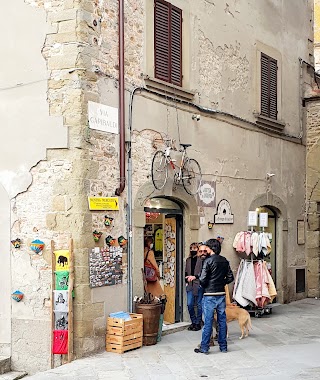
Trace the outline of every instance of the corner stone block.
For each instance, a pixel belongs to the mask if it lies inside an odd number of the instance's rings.
[[[50,230],[54,230],[57,225],[56,216],[58,215],[55,213],[50,213],[46,215],[46,224],[48,229]]]
[[[190,229],[193,230],[199,230],[200,226],[200,218],[198,214],[191,214],[190,217]]]
[[[319,247],[319,231],[307,231],[307,248],[315,248]]]
[[[141,227],[141,228],[145,227],[146,222],[146,218],[145,213],[144,211],[135,211],[133,212],[133,216],[134,226],[137,227]]]
[[[316,215],[308,215],[308,221],[307,226],[308,224],[308,229],[311,231],[319,231],[319,216],[315,214]]]

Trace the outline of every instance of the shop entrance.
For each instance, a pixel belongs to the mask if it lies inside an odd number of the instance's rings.
[[[272,278],[275,284],[277,279],[277,213],[269,206],[262,206],[257,209],[258,213],[268,213],[268,227],[264,227],[264,231],[269,234],[269,238],[271,245],[271,254],[263,259],[268,263],[268,268],[271,273]]]
[[[160,272],[161,279],[160,283],[167,297],[167,303],[164,318],[164,324],[170,324],[183,321],[182,309],[183,295],[183,211],[180,205],[171,199],[158,197],[150,199],[146,202],[144,209],[146,216],[146,223],[144,231],[144,237],[151,236],[154,240],[154,248],[155,256]]]

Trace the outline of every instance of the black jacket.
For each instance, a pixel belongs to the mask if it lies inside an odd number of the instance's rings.
[[[200,282],[201,286],[205,289],[205,293],[216,293],[225,292],[224,286],[230,283],[235,280],[228,261],[225,257],[215,254],[213,254],[205,260],[203,266],[202,271],[200,277]]]

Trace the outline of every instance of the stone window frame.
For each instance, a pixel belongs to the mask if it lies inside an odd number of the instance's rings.
[[[256,66],[255,75],[254,86],[255,90],[254,95],[255,102],[254,107],[254,115],[258,126],[278,132],[282,132],[285,126],[285,123],[282,119],[282,56],[280,52],[274,48],[263,43],[259,41],[256,41],[255,52],[255,62],[256,60],[255,68]],[[277,80],[277,112],[278,110],[277,120],[266,117],[261,114],[261,54],[266,55],[276,60],[278,65]]]
[[[154,40],[154,0],[147,0],[146,3],[145,34],[144,63],[144,75],[145,83],[147,87],[160,93],[171,95],[180,98],[192,100],[196,91],[191,91],[190,86],[191,62],[191,57],[190,50],[191,45],[190,22],[190,4],[182,0],[169,0],[170,3],[176,7],[182,10],[182,86],[177,86],[159,79],[155,78]]]

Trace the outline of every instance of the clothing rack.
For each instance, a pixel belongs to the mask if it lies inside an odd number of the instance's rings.
[[[269,291],[269,284],[272,283],[271,289],[276,289],[272,280],[270,283],[270,272],[267,276],[268,281],[266,281],[265,272],[262,274],[264,270],[269,270],[266,268],[261,268],[261,293],[257,293],[255,299],[253,295],[254,289],[253,282],[257,279],[255,270],[254,273],[254,281],[253,278],[252,269],[247,273],[248,267],[247,265],[246,268],[242,266],[242,270],[238,269],[238,271],[235,285],[234,298],[237,303],[251,314],[258,318],[262,317],[264,315],[272,314],[272,310],[273,304],[264,304],[263,300],[265,296],[262,289],[267,285]],[[253,243],[250,236],[248,241],[248,235],[252,236],[253,233],[261,234],[266,232],[263,226],[261,231],[254,231],[252,225],[248,230],[239,232],[238,240],[235,238],[233,246],[239,253],[244,253],[248,256],[242,259],[244,262],[257,263],[261,262],[264,267],[266,260],[258,256],[261,254],[265,256],[270,254],[271,245],[268,239],[263,246],[260,246],[260,240],[259,243],[259,253],[254,253]],[[257,300],[258,305],[253,304],[253,299]],[[270,294],[270,299],[274,298],[275,291],[272,295]],[[259,304],[263,304],[263,306],[259,306]],[[263,251],[260,247],[264,248]]]

